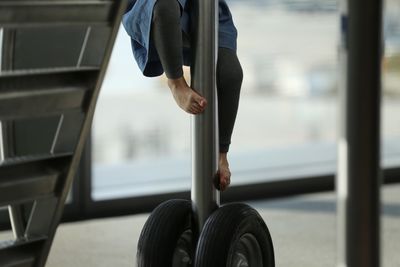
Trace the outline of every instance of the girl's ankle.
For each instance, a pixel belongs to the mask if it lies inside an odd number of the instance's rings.
[[[187,86],[186,80],[185,80],[183,76],[182,77],[175,79],[168,79],[168,85],[173,88],[175,89],[183,86]]]
[[[227,153],[220,153],[219,156],[219,163],[228,164]]]

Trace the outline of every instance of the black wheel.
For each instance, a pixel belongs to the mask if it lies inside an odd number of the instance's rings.
[[[234,203],[223,206],[214,212],[207,220],[199,238],[197,246],[194,267],[275,267],[273,243],[268,229],[265,223],[257,211],[247,205],[239,203]]]
[[[192,247],[191,212],[191,202],[186,200],[170,200],[161,204],[153,211],[143,227],[141,234],[139,238],[137,253],[137,261],[138,267],[187,267],[192,266],[192,257],[194,249]]]

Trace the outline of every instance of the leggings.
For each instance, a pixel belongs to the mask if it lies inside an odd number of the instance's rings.
[[[176,79],[183,76],[183,71],[182,67],[183,63],[182,47],[190,45],[189,38],[181,29],[180,22],[180,18],[182,10],[177,0],[157,0],[153,12],[151,31],[151,37],[153,41],[166,75],[170,79]],[[243,72],[235,51],[227,48],[219,47],[216,73],[218,102],[218,115],[219,129],[220,153],[225,153],[229,151],[229,147],[237,113],[239,103],[240,91],[243,78]]]

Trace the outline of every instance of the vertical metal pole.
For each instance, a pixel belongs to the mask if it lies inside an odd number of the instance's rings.
[[[219,150],[218,131],[217,108],[216,79],[216,75],[218,20],[218,0],[194,0],[192,3],[192,52],[193,50],[192,58],[191,75],[192,73],[191,87],[207,99],[207,106],[203,114],[192,116],[192,189],[191,193],[192,197],[193,209],[195,216],[196,229],[199,234],[208,216],[219,206],[219,194],[212,183],[217,171]]]
[[[350,0],[343,2],[342,13],[343,30],[344,34],[341,59],[345,61],[344,80],[341,97],[343,110],[342,117],[342,129],[339,140],[339,158],[337,187],[338,197],[338,267],[380,267],[380,193],[381,178],[380,163],[380,118],[381,72],[381,54],[382,0]],[[348,19],[346,14],[348,9]]]
[[[4,145],[3,130],[2,121],[0,121],[0,163],[4,161],[5,160]]]
[[[5,160],[4,152],[3,137],[3,132],[2,121],[0,121],[0,162]],[[0,28],[0,75],[2,71],[3,53],[3,28]]]
[[[3,67],[2,69],[3,55],[3,30],[4,32],[3,28],[0,28],[0,72],[1,74]]]

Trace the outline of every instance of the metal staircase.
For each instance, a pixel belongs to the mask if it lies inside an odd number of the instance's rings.
[[[0,206],[8,206],[13,232],[16,239],[0,243],[0,267],[19,267],[44,266],[75,174],[86,139],[90,130],[97,99],[123,13],[127,3],[122,0],[29,0],[0,0],[0,134]]]

